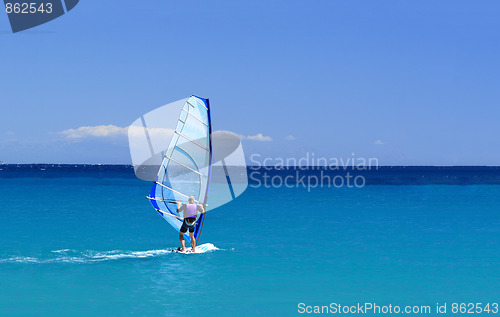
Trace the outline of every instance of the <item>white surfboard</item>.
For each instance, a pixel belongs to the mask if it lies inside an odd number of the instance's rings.
[[[195,251],[196,252],[192,252],[192,247],[186,248],[186,251],[180,251],[176,249],[172,250],[172,252],[186,254],[199,254],[214,251],[219,249],[212,244],[210,243],[206,243],[196,246]]]

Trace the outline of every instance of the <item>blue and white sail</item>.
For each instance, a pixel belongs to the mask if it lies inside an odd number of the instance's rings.
[[[148,198],[153,206],[167,222],[179,232],[183,221],[183,215],[177,213],[177,202],[186,203],[189,196],[193,196],[198,204],[207,205],[208,194],[211,175],[212,155],[211,125],[209,100],[193,96],[184,101],[175,130],[169,144],[162,153],[163,157],[157,176]],[[202,230],[205,214],[198,213],[195,227],[194,236],[197,241]],[[185,234],[185,238],[190,241],[189,235]]]
[[[183,214],[176,214],[177,202],[186,203],[189,196],[194,196],[197,202],[205,205],[205,209],[210,212],[233,200],[245,191],[248,185],[247,171],[243,149],[238,135],[228,131],[212,131],[209,100],[198,97],[191,97],[170,103],[143,114],[129,126],[128,135],[130,151],[135,174],[139,179],[154,183],[148,198],[152,205],[169,224],[179,231],[183,220]],[[198,241],[206,215],[198,215],[195,230],[195,236]],[[189,241],[189,234],[184,237]]]

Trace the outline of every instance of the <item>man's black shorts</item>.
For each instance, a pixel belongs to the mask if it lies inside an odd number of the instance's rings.
[[[189,219],[193,222],[188,222],[188,220],[186,219],[184,219],[183,223],[180,229],[181,234],[182,233],[186,233],[189,228],[189,232],[192,233],[194,232],[195,224],[195,219]]]

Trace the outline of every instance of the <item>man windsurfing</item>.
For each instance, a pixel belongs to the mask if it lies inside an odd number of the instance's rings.
[[[192,252],[195,252],[196,241],[194,235],[194,231],[196,223],[197,212],[204,213],[206,212],[202,204],[195,204],[195,199],[192,195],[188,199],[188,204],[177,203],[177,213],[184,212],[183,218],[184,218],[182,225],[180,229],[179,238],[182,248],[178,251],[186,252],[184,235],[189,229],[190,240],[191,239]]]

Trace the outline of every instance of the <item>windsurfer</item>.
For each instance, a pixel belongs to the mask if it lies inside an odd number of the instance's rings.
[[[191,239],[192,252],[195,252],[196,241],[194,235],[194,228],[195,230],[197,212],[204,213],[206,212],[202,204],[195,204],[195,199],[192,195],[188,199],[188,204],[177,203],[177,213],[184,212],[184,219],[182,225],[180,229],[179,238],[182,248],[180,251],[185,252],[185,243],[184,234],[189,230],[190,239]]]

